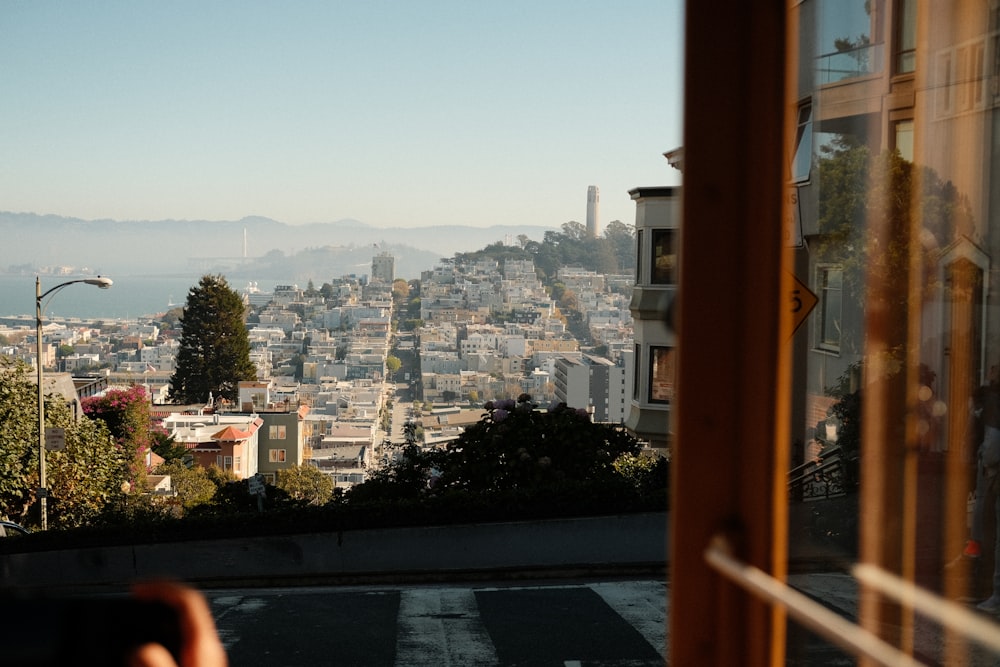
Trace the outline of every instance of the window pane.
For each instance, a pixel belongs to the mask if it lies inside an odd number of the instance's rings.
[[[821,272],[821,322],[819,330],[820,335],[819,344],[822,348],[832,350],[839,350],[841,337],[842,317],[842,291],[843,271],[838,268],[823,268]]]
[[[871,10],[882,4],[866,0],[816,0],[805,3],[811,8],[818,7],[817,24],[815,28],[818,43],[812,44],[818,51],[813,55],[816,61],[820,83],[829,84],[857,77],[868,76],[881,70],[881,64],[884,42],[876,32],[877,13]]]
[[[810,103],[800,107],[798,121],[795,151],[793,161],[793,179],[797,184],[809,180],[812,159],[812,142],[813,138],[812,127],[812,107]]]
[[[671,285],[676,284],[677,274],[677,256],[675,246],[675,229],[654,229],[652,233],[652,268],[651,283]]]
[[[673,399],[675,373],[674,372],[674,350],[668,347],[652,346],[650,350],[650,390],[649,403],[668,403]]]
[[[900,121],[895,124],[895,148],[899,151],[900,155],[904,160],[910,161],[914,160],[913,132],[913,121]]]
[[[636,232],[636,269],[635,280],[637,284],[642,282],[643,252],[643,230],[639,228]]]
[[[994,112],[985,108],[990,89],[985,79],[996,20],[987,5],[909,0],[863,3],[808,0],[795,4],[796,24],[805,32],[796,59],[821,63],[817,71],[799,78],[789,106],[801,138],[804,103],[812,106],[814,149],[811,179],[797,188],[805,244],[793,250],[796,277],[814,290],[819,302],[794,336],[805,344],[797,347],[792,378],[789,497],[789,569],[818,556],[844,563],[864,558],[941,596],[973,606],[994,595],[994,551],[998,529],[994,495],[979,486],[981,453],[992,446],[992,423],[1000,429],[1000,384],[991,385],[989,368],[1000,363],[1000,301],[989,280],[1000,252],[993,165],[1000,163],[990,129]],[[898,646],[913,632],[915,651],[934,664],[965,664],[971,654],[966,646],[946,654],[941,628],[928,629],[889,602],[860,611],[861,621]],[[835,86],[822,65],[834,62],[824,50],[835,44],[838,57],[858,55],[863,44],[882,45],[896,58],[891,73],[869,68],[864,82],[841,77]],[[811,640],[790,631],[790,654],[810,651],[794,642]],[[874,99],[893,100],[891,105],[867,103]],[[933,19],[927,26],[916,25],[925,16]]]
[[[642,368],[642,361],[641,352],[642,348],[640,344],[634,344],[634,368]],[[633,398],[637,400],[639,399],[640,382],[640,373],[636,372],[633,372]]]
[[[896,68],[898,73],[907,73],[915,71],[916,59],[916,22],[917,4],[916,0],[899,0],[896,10],[898,17],[898,32],[897,59]]]

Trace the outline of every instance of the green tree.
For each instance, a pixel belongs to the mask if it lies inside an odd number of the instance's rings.
[[[561,227],[563,235],[574,241],[584,241],[587,237],[587,229],[585,225],[576,221],[570,221],[563,224]]]
[[[293,376],[296,381],[302,381],[304,376],[304,365],[307,359],[306,355],[300,353],[293,356],[290,361],[290,364],[294,371]]]
[[[180,325],[181,319],[183,315],[183,307],[176,307],[168,310],[160,319],[160,321],[164,328],[172,329]]]
[[[918,216],[922,230],[919,249],[924,267],[934,267],[936,254],[958,237],[956,230],[970,227],[971,211],[968,199],[949,182],[943,181],[933,169],[917,166],[901,157],[898,151],[886,151],[874,156],[867,146],[858,144],[849,137],[838,137],[822,148],[818,162],[819,178],[823,185],[818,204],[819,241],[815,246],[816,261],[835,264],[843,268],[844,305],[859,309],[873,298],[871,288],[876,285],[879,294],[896,296],[892,303],[886,303],[897,315],[890,319],[901,331],[894,334],[894,339],[902,340],[907,319],[904,314],[909,296],[907,290],[910,281],[912,216]],[[859,354],[864,342],[858,338],[859,332],[844,328],[842,348]],[[924,275],[926,288],[935,287],[933,274]]]
[[[392,284],[392,294],[394,302],[399,303],[404,303],[408,297],[410,289],[409,283],[405,280],[401,278],[396,278]]]
[[[238,382],[256,380],[256,369],[250,358],[250,346],[245,325],[245,310],[241,297],[228,284],[222,276],[205,275],[189,292],[181,323],[182,329],[175,371],[170,380],[170,400],[176,403],[202,403],[208,400],[209,393],[235,402],[238,397]]]
[[[219,490],[226,485],[240,480],[232,470],[225,470],[217,465],[212,465],[207,470],[207,478],[214,483]]]
[[[619,271],[634,270],[636,257],[635,240],[635,227],[624,223],[618,220],[612,220],[606,227],[603,234],[603,239],[610,247],[612,252],[616,259]]]
[[[401,368],[402,364],[401,360],[397,356],[391,355],[387,355],[385,363],[387,372],[390,378]]]
[[[579,301],[575,292],[568,289],[564,289],[559,297],[558,302],[560,309],[565,310],[579,310]]]
[[[163,475],[169,475],[171,479],[171,484],[176,493],[175,502],[185,510],[190,510],[198,506],[211,502],[218,488],[209,476],[208,471],[204,468],[196,465],[189,468],[180,460],[173,460],[162,464],[154,472]]]
[[[186,446],[177,442],[172,436],[164,432],[153,432],[151,435],[151,448],[153,452],[162,458],[167,462],[174,460],[181,460],[187,465],[193,462],[193,458],[189,454]]]
[[[331,478],[317,468],[310,466],[296,466],[277,471],[276,487],[286,492],[292,500],[305,504],[320,505],[327,503],[333,495],[333,482]]]
[[[110,433],[102,421],[82,419],[66,426],[66,449],[56,452],[46,452],[47,484],[49,488],[48,517],[50,527],[66,528],[90,525],[98,521],[105,512],[112,511],[121,504],[133,488],[140,495],[144,489],[135,486],[135,457],[126,449],[113,444]]]
[[[484,407],[487,412],[479,422],[469,427],[444,449],[421,450],[408,438],[400,456],[388,465],[373,472],[368,481],[348,491],[348,502],[360,501],[431,498],[451,494],[476,494],[482,497],[498,496],[503,498],[552,497],[561,490],[584,492],[581,497],[599,497],[604,493],[609,501],[627,495],[647,497],[659,488],[660,501],[665,503],[667,480],[666,462],[638,460],[641,443],[624,429],[615,425],[593,423],[587,410],[576,410],[559,403],[547,410],[538,410],[528,395],[522,394],[516,399],[488,402]]]
[[[123,449],[115,445],[105,423],[84,418],[76,421],[62,396],[46,395],[45,400],[46,428],[65,428],[67,448],[61,452],[46,452],[46,485],[49,489],[48,518],[51,528],[83,525],[95,520],[108,506],[123,498],[127,490],[125,483],[129,481],[131,459]],[[37,506],[35,491],[39,483],[38,470],[37,387],[28,377],[28,367],[22,362],[0,361],[0,502],[0,515],[24,524],[37,525],[31,509]]]
[[[516,400],[510,399],[489,403],[485,406],[487,413],[481,421],[469,427],[447,447],[447,459],[440,463],[442,485],[460,487],[477,486],[484,489],[529,488],[558,481],[607,479],[616,473],[613,463],[622,455],[636,455],[640,450],[640,442],[619,426],[593,423],[587,410],[571,409],[560,403],[546,411],[537,410],[529,396],[523,394]]]

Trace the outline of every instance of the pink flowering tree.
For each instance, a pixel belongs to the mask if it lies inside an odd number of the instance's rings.
[[[91,419],[103,421],[111,433],[116,444],[132,462],[132,488],[144,488],[145,472],[145,457],[152,444],[150,402],[144,387],[137,385],[124,390],[112,389],[99,396],[83,399],[83,411]]]

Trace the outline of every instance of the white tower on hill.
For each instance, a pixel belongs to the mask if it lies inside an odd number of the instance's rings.
[[[597,237],[599,230],[599,190],[597,186],[592,185],[588,187],[587,202],[586,227],[588,237],[593,238]]]

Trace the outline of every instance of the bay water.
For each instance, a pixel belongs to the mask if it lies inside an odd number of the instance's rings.
[[[115,283],[107,290],[84,284],[70,285],[47,297],[44,304],[46,318],[59,317],[72,317],[84,319],[108,319],[125,320],[158,314],[185,304],[189,290],[197,285],[201,276],[134,275],[130,276],[109,276]],[[35,315],[35,275],[19,274],[0,274],[0,316]],[[41,275],[41,288],[43,292],[63,282],[89,276],[64,275]],[[276,284],[289,284],[281,281],[258,281],[257,288],[263,292],[271,292]],[[230,287],[242,294],[247,283],[230,283]]]

